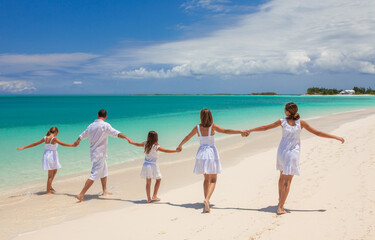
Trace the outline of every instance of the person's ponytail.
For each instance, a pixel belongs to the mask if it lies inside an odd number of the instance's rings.
[[[298,112],[298,107],[295,103],[291,102],[285,105],[285,110],[289,112],[290,114],[287,118],[287,119],[298,120],[300,119],[300,116]]]
[[[50,136],[49,135],[58,133],[59,131],[57,127],[51,127],[46,134],[46,136]]]

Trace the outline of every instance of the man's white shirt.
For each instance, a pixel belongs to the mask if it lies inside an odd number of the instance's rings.
[[[112,127],[110,124],[100,119],[96,119],[92,124],[90,124],[87,128],[79,137],[81,140],[89,138],[90,144],[90,150],[91,162],[95,162],[99,160],[104,160],[107,158],[107,154],[108,136],[115,137],[117,138],[120,132]]]

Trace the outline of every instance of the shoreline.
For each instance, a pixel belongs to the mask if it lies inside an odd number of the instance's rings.
[[[86,172],[57,178],[54,185],[58,193],[54,195],[44,195],[44,181],[39,181],[32,186],[28,185],[0,195],[0,210],[4,217],[0,221],[0,225],[7,226],[9,230],[3,235],[10,237],[20,233],[30,231],[51,225],[82,217],[86,215],[130,205],[135,201],[141,202],[145,199],[144,186],[144,180],[139,177],[139,173],[144,159],[110,166],[109,168],[108,187],[115,195],[106,198],[97,196],[101,191],[99,182],[95,183],[86,196],[86,202],[77,205],[74,197],[81,189],[89,174],[90,169]],[[280,129],[276,129],[263,133],[256,133],[247,138],[242,138],[238,136],[229,136],[216,142],[222,161],[224,171],[239,164],[245,159],[277,148],[281,135]],[[191,184],[200,184],[202,176],[193,175],[194,159],[197,145],[191,145],[183,150],[182,154],[159,154],[159,165],[163,175],[163,179],[160,194],[162,198],[164,194]],[[364,117],[374,115],[375,108],[351,112],[334,114],[320,118],[310,119],[308,123],[320,130],[330,132],[342,125]],[[300,138],[309,139],[313,136],[304,130]],[[15,217],[23,221],[9,221]],[[38,213],[41,218],[36,220],[34,215]],[[47,209],[43,208],[47,205]]]
[[[177,155],[160,155],[160,167],[164,177],[160,191],[161,203],[143,205],[145,197],[143,179],[139,178],[140,164],[132,169],[109,169],[109,185],[116,194],[110,197],[100,197],[92,193],[100,191],[100,184],[96,182],[96,189],[88,193],[87,200],[81,204],[75,204],[73,200],[74,194],[48,196],[44,195],[34,195],[20,203],[14,201],[12,208],[28,205],[28,211],[37,211],[38,220],[29,215],[31,222],[27,222],[29,212],[22,215],[19,229],[17,239],[39,239],[47,233],[62,233],[61,237],[57,234],[55,239],[63,239],[78,231],[74,229],[86,228],[94,222],[103,223],[104,232],[113,239],[124,239],[123,233],[130,239],[175,239],[181,236],[192,239],[231,239],[235,238],[270,239],[280,236],[287,238],[290,227],[297,225],[295,239],[301,239],[303,235],[309,239],[322,239],[317,235],[306,236],[305,232],[317,224],[324,230],[325,239],[343,239],[342,234],[349,239],[356,238],[371,239],[371,230],[369,237],[360,237],[363,228],[367,226],[369,217],[366,210],[365,217],[355,212],[353,216],[355,222],[361,216],[365,219],[360,223],[348,223],[351,229],[362,229],[343,233],[341,224],[346,224],[348,211],[344,208],[347,201],[356,203],[351,208],[371,207],[369,213],[373,210],[364,194],[371,194],[368,188],[371,181],[370,175],[359,173],[361,177],[359,183],[367,185],[358,189],[354,183],[346,185],[350,191],[364,191],[353,200],[354,195],[349,193],[348,200],[340,198],[348,194],[340,186],[340,180],[348,184],[356,178],[347,178],[346,175],[352,176],[356,171],[346,172],[346,169],[358,169],[352,164],[360,164],[362,171],[371,172],[371,159],[374,155],[369,149],[356,153],[358,146],[367,147],[361,142],[372,140],[371,133],[361,126],[373,126],[369,131],[375,131],[374,125],[365,121],[375,119],[375,108],[355,112],[337,114],[317,119],[309,119],[309,124],[318,129],[336,134],[348,134],[343,136],[347,141],[347,147],[332,140],[323,140],[303,131],[301,136],[303,149],[301,159],[302,177],[296,177],[287,204],[292,213],[281,217],[275,217],[276,183],[278,177],[274,167],[276,150],[281,136],[280,129],[262,133],[256,133],[245,139],[232,137],[216,143],[221,156],[224,172],[219,176],[217,189],[212,200],[214,204],[212,214],[199,214],[201,207],[201,187],[202,177],[192,174],[195,148],[185,150],[188,156],[178,157],[179,161],[169,162],[167,157],[177,158]],[[85,179],[80,179],[78,186],[68,189],[70,179],[64,182],[64,191],[69,192],[82,187]],[[0,225],[5,226],[14,231],[10,225],[8,212],[1,209],[5,214]],[[78,233],[87,234],[95,239],[104,237],[102,232],[94,231]],[[235,231],[227,231],[221,230],[233,222],[237,222]],[[42,205],[48,208],[45,214],[35,208]],[[157,223],[146,216],[159,216]],[[142,231],[144,224],[151,228],[146,232]],[[129,226],[133,227],[123,232],[121,226]],[[244,183],[235,188],[231,187],[237,183]],[[360,152],[362,157],[353,161]],[[15,236],[10,230],[7,236]],[[55,208],[64,208],[63,212]],[[240,191],[245,186],[246,192]],[[353,127],[355,132],[349,134]],[[131,235],[137,232],[141,235]]]

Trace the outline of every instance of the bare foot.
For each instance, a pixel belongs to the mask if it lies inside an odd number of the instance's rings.
[[[153,196],[152,199],[152,201],[160,201],[160,198],[156,197],[158,196]]]
[[[288,212],[286,211],[282,208],[278,208],[277,213],[279,215],[285,214]]]
[[[112,192],[106,191],[105,190],[102,194],[102,196],[112,195]]]
[[[210,209],[209,202],[210,201],[204,200],[205,209],[205,213],[210,213]]]
[[[53,194],[53,192],[49,191],[47,191],[46,194],[48,195],[49,194]]]
[[[76,198],[79,202],[83,202],[84,200],[84,196],[82,195],[77,195]]]
[[[51,188],[50,190],[52,193],[56,193],[55,189]]]
[[[152,199],[148,199],[147,202],[147,203],[151,203],[152,201]]]

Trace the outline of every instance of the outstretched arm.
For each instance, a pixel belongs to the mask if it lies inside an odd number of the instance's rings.
[[[120,132],[117,136],[117,137],[122,139],[126,139],[130,144],[133,143],[132,139],[131,139],[123,134],[121,133]]]
[[[304,128],[310,132],[320,137],[336,139],[337,140],[342,142],[340,143],[344,143],[345,140],[341,137],[340,137],[319,131],[313,128],[306,122],[302,120],[301,121],[301,127]]]
[[[57,138],[55,138],[57,144],[58,142],[58,144],[63,146],[66,147],[75,147],[78,145],[72,144],[68,144],[61,141]]]
[[[262,126],[247,130],[248,133],[260,131],[265,131],[281,126],[281,121],[279,120],[271,124]]]
[[[144,141],[143,143],[131,142],[129,143],[135,146],[142,147],[144,147]]]
[[[27,148],[29,148],[42,144],[44,142],[44,138],[38,141],[33,143],[26,146],[17,148],[17,150],[23,150]]]
[[[242,134],[240,135],[244,136],[245,131],[239,130],[225,129],[215,124],[213,124],[213,130],[214,130],[220,133],[227,134]]]
[[[197,134],[197,127],[194,127],[190,133],[185,137],[176,149],[176,150],[180,151],[182,150],[182,146],[187,142],[196,134]]]
[[[172,153],[181,152],[181,149],[172,150],[163,148],[161,147],[159,147],[158,150],[165,153]]]

